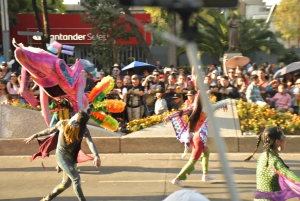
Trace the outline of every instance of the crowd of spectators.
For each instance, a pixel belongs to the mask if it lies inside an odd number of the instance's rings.
[[[190,72],[177,68],[173,65],[166,67],[162,67],[160,61],[157,61],[155,70],[149,72],[149,68],[143,68],[141,75],[135,74],[134,70],[129,70],[125,75],[122,71],[121,67],[117,64],[113,64],[111,76],[115,79],[115,88],[104,98],[109,99],[117,99],[125,102],[126,108],[123,113],[111,115],[120,121],[120,125],[124,125],[131,120],[150,116],[156,114],[161,114],[169,110],[177,110],[187,104],[191,103],[196,93],[194,84],[191,78]],[[300,96],[300,74],[294,73],[288,73],[279,79],[273,79],[273,75],[286,64],[280,63],[278,66],[264,62],[259,66],[255,63],[249,64],[243,67],[239,66],[235,68],[222,68],[213,63],[206,68],[204,82],[208,89],[205,93],[209,96],[214,96],[217,101],[228,99],[241,99],[247,102],[255,103],[261,106],[269,104],[273,108],[281,112],[288,112],[299,114]],[[14,99],[19,99],[21,104],[26,103],[26,100],[20,96],[19,92],[20,84],[20,76],[17,72],[11,71],[12,67],[3,61],[1,64],[0,79],[0,103],[5,104],[11,104]],[[95,75],[85,70],[82,72],[86,77],[86,82],[85,93],[89,93],[94,87],[107,74],[101,70],[99,76],[96,79]],[[30,78],[28,90],[38,98],[39,94],[39,88]]]

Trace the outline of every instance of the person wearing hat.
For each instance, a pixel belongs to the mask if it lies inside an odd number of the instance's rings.
[[[127,101],[127,110],[128,120],[130,121],[134,119],[138,119],[141,118],[142,101],[142,97],[144,94],[144,88],[140,83],[140,77],[136,74],[135,74],[131,76],[131,81],[132,83],[133,84],[128,86]]]
[[[165,99],[164,97],[163,99],[164,94],[164,90],[163,88],[159,88],[158,90],[157,88],[156,95],[155,107],[154,110],[155,114],[159,115],[164,113],[164,112],[168,111],[168,108],[167,103]]]
[[[120,75],[121,71],[118,64],[116,64],[118,63],[114,64],[112,72],[112,76],[116,82],[117,79],[120,79]]]
[[[191,105],[194,101],[195,96],[196,92],[195,90],[189,90],[186,95],[187,96],[187,100],[185,102],[185,107],[187,107]]]
[[[182,94],[180,93],[175,93],[173,97],[174,103],[173,107],[172,108],[172,109],[179,110],[181,106],[182,106],[184,102],[182,96]]]
[[[0,69],[2,73],[2,79],[3,79],[7,82],[9,82],[11,76],[11,72],[9,67],[7,63],[4,61],[1,63],[1,69]]]

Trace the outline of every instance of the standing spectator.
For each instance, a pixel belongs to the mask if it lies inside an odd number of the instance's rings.
[[[235,70],[233,69],[229,69],[228,72],[228,79],[230,84],[233,85],[235,84],[235,78],[236,80],[235,75]]]
[[[120,79],[120,73],[121,71],[118,64],[117,63],[113,65],[112,76],[114,79],[115,80]]]
[[[253,63],[252,66],[252,68],[248,70],[248,74],[249,72],[252,76],[253,74],[257,75],[258,65],[255,63]]]
[[[274,74],[279,70],[283,68],[285,65],[283,62],[280,62],[278,66],[278,68],[277,66],[274,70]]]
[[[20,85],[19,83],[17,74],[14,72],[12,73],[11,74],[11,78],[9,82],[7,84],[7,89],[9,94],[10,94],[13,99],[17,100],[19,95],[19,91]]]
[[[170,74],[168,77],[168,83],[166,87],[165,96],[167,102],[168,108],[170,111],[174,104],[174,102],[173,97],[175,93],[176,87],[177,86],[175,82],[176,82],[176,76],[174,74]]]
[[[232,99],[237,99],[239,98],[239,94],[237,88],[229,83],[229,78],[226,76],[221,76],[221,87],[219,91],[220,95],[220,100],[229,99],[227,98]]]
[[[219,91],[218,86],[214,85],[211,85],[212,81],[211,77],[209,76],[205,76],[204,83],[206,85],[208,89],[206,93],[209,95],[217,96],[216,97],[218,101],[220,99],[220,95],[218,91]]]
[[[258,71],[257,76],[258,74],[258,79],[259,81],[257,85],[259,86],[262,98],[265,99],[267,96],[266,92],[266,88],[269,82],[268,81],[266,78],[266,74],[264,69],[260,68]]]
[[[6,89],[7,84],[6,80],[0,80],[0,102],[1,104],[4,100],[5,101],[7,93],[8,95],[7,87]]]
[[[293,75],[290,73],[286,73],[284,76],[282,83],[283,84],[287,84],[288,82],[292,82],[293,86],[294,84]]]
[[[1,64],[1,70],[3,79],[2,77],[2,79],[6,80],[7,83],[10,79],[10,77],[11,73],[9,68],[6,62],[4,60]]]
[[[285,86],[282,84],[280,84],[278,88],[278,94],[277,92],[273,98],[267,98],[267,101],[274,102],[275,100],[275,106],[276,110],[281,111],[279,112],[284,112],[288,111],[292,113],[294,112],[293,108],[290,106],[292,106],[292,102],[290,94],[286,93]]]
[[[156,92],[156,96],[155,107],[154,112],[155,110],[155,114],[159,115],[164,113],[164,112],[168,111],[168,108],[166,100],[163,97],[164,93],[164,89],[163,88],[159,88]]]
[[[177,81],[177,89],[179,89],[179,93],[182,93],[184,95],[186,94],[188,90],[187,89],[186,76],[182,73],[180,73]]]
[[[131,83],[131,77],[129,75],[125,75],[123,79],[123,85],[124,87],[128,87]]]
[[[159,80],[159,78],[160,74],[159,74],[158,70],[154,70],[152,75],[147,76],[143,83],[142,84],[143,87],[145,87],[145,91],[147,91],[143,98],[145,109],[145,115],[146,117],[150,116],[154,113],[155,99],[155,95],[157,90],[161,88],[165,89],[164,88],[164,83]]]
[[[300,115],[300,79],[297,79],[296,83],[294,84],[296,85],[293,90],[293,93],[292,93],[295,100],[296,104],[298,108],[296,109],[298,109],[297,114]]]
[[[150,75],[149,72],[149,70],[145,68],[144,68],[142,72],[143,75],[142,78],[141,82],[145,82],[143,81],[147,78],[146,77]]]
[[[245,96],[246,92],[247,86],[245,82],[245,77],[243,76],[238,76],[236,82],[234,86],[237,88],[239,94],[239,98],[240,98],[245,101],[246,101],[246,94]]]
[[[156,69],[161,75],[163,72],[163,70],[160,60],[157,60],[156,63]]]
[[[86,78],[86,85],[84,91],[86,93],[90,93],[91,90],[95,87],[95,83],[93,79],[89,77],[88,71],[84,69],[83,71],[82,69],[82,73]]]
[[[251,75],[250,80],[251,80],[251,84],[247,87],[246,94],[247,103],[248,102],[255,103],[259,105],[260,106],[265,106],[267,104],[261,96],[260,90],[258,85],[259,81],[258,76],[256,75]]]
[[[142,97],[144,94],[144,89],[141,85],[139,76],[135,74],[131,77],[132,85],[128,86],[127,101],[127,110],[128,120],[130,121],[134,119],[139,119],[141,116]]]

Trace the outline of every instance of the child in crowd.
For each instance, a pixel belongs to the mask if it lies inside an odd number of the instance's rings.
[[[155,107],[154,110],[155,114],[162,114],[168,110],[167,103],[165,99],[163,97],[164,93],[164,89],[162,88],[158,88],[156,92],[156,98],[157,98],[155,103]]]
[[[5,94],[4,97],[4,101],[1,102],[1,104],[7,105],[11,105],[13,101],[13,99],[11,95],[9,94]]]

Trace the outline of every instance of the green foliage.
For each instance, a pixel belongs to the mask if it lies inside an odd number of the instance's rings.
[[[278,5],[274,14],[274,23],[275,27],[280,33],[282,37],[283,38],[288,40],[292,38],[298,38],[299,36],[299,10],[300,6],[299,4],[299,0],[281,0],[280,4]]]
[[[239,44],[240,50],[242,53],[244,55],[257,52],[260,51],[264,51],[268,53],[278,54],[282,53],[284,49],[283,45],[278,42],[277,39],[276,34],[270,31],[269,29],[269,25],[265,23],[265,19],[248,19],[246,20],[242,20],[239,27]]]
[[[283,51],[285,52],[279,56],[277,60],[279,62],[284,62],[285,64],[289,64],[293,62],[297,62],[300,61],[300,57],[299,56],[294,50],[290,49],[290,50]]]
[[[162,37],[160,33],[167,31],[168,31],[168,23],[170,20],[170,15],[169,17],[167,11],[159,7],[144,7],[145,12],[151,14],[151,21],[150,28],[157,30],[157,32],[153,32],[153,46],[166,46],[168,45],[168,41]]]
[[[117,44],[116,41],[121,40],[128,40],[134,34],[130,31],[126,30],[126,27],[128,23],[125,18],[121,16],[122,8],[119,7],[114,0],[87,0],[81,5],[86,9],[86,13],[82,17],[85,22],[92,25],[91,33],[92,33],[94,37],[94,41],[92,45],[93,52],[89,55],[99,60],[103,64],[107,66],[111,66],[115,63],[120,61],[120,56],[119,54],[123,46]]]
[[[18,21],[14,14],[20,14],[33,13],[32,1],[30,0],[8,0],[8,1],[9,23],[11,27],[15,27],[18,23]],[[63,0],[47,0],[48,12],[49,13],[64,13],[66,10],[66,5],[63,4]],[[41,5],[41,1],[37,1],[37,6],[40,14],[42,12]],[[1,20],[0,22],[1,24]]]
[[[29,13],[33,13],[32,1],[30,0],[8,0],[8,9],[10,14],[18,14],[23,13],[21,14]],[[47,0],[48,12],[49,13],[64,13],[66,10],[66,5],[63,4],[63,0]],[[42,12],[41,5],[41,1],[39,0],[37,0],[37,6],[40,13]]]

